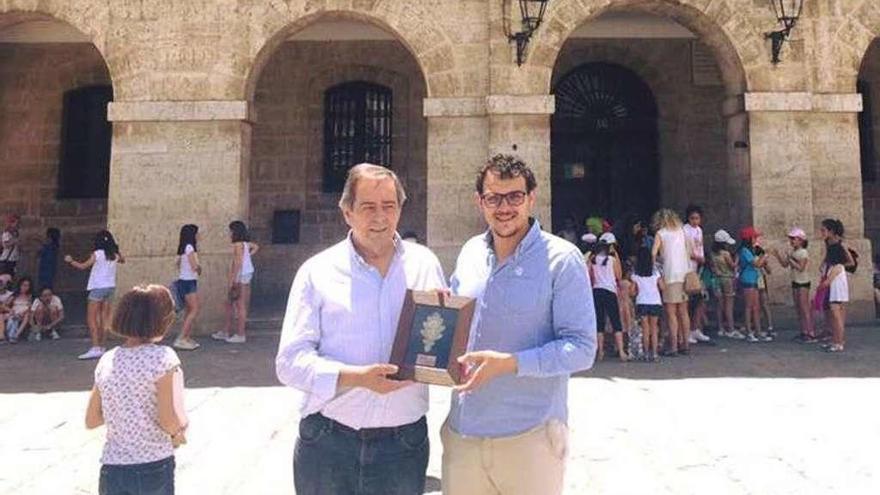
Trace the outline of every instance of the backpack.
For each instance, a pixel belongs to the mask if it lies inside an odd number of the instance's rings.
[[[858,267],[859,254],[853,249],[846,247],[851,256],[854,262],[853,266],[846,266],[845,268],[846,272],[855,273]]]

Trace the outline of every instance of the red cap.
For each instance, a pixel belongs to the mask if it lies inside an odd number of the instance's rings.
[[[752,226],[748,226],[741,229],[739,235],[741,239],[746,240],[753,240],[760,236],[761,232]]]

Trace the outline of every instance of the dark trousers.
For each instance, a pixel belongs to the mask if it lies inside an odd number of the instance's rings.
[[[606,317],[610,319],[611,323],[611,327],[614,332],[618,332],[622,331],[622,327],[618,301],[618,296],[614,293],[605,289],[597,288],[593,290],[594,303],[597,325],[597,332],[604,332],[606,328]]]
[[[302,419],[299,425],[299,433],[294,452],[294,482],[297,495],[420,495],[424,491],[426,471],[429,457],[429,445],[425,417],[414,423],[397,427],[381,428],[370,428],[355,430],[316,413]]]
[[[165,459],[148,463],[128,465],[102,465],[100,473],[99,490],[99,495],[174,495],[174,477],[175,461],[173,456]]]

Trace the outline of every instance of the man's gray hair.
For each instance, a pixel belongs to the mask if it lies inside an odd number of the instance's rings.
[[[342,209],[353,209],[355,198],[355,191],[358,181],[362,178],[377,180],[386,179],[390,178],[394,181],[397,197],[399,207],[402,207],[407,198],[403,185],[396,174],[391,170],[385,167],[368,163],[361,163],[351,168],[348,172],[347,177],[338,206]]]

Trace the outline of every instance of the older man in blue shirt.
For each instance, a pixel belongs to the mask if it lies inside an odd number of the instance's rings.
[[[531,170],[521,161],[509,155],[496,155],[480,171],[477,182],[477,200],[489,228],[487,232],[468,241],[460,253],[451,285],[455,294],[479,299],[466,354],[460,360],[467,369],[466,381],[453,392],[451,412],[441,434],[443,442],[443,491],[449,495],[528,494],[558,494],[562,492],[567,444],[567,389],[569,374],[592,367],[596,349],[596,323],[589,279],[581,253],[573,244],[541,230],[540,225],[530,214],[535,202],[536,181]]]
[[[425,416],[428,409],[428,388],[423,384],[395,381],[387,377],[398,370],[388,363],[407,289],[432,290],[445,288],[444,276],[438,258],[425,247],[402,240],[396,230],[406,195],[395,173],[385,168],[363,163],[351,169],[339,205],[351,231],[346,239],[307,260],[299,269],[292,286],[276,360],[276,372],[280,382],[301,391],[299,435],[294,451],[294,485],[298,495],[414,495],[423,493],[429,449]]]

